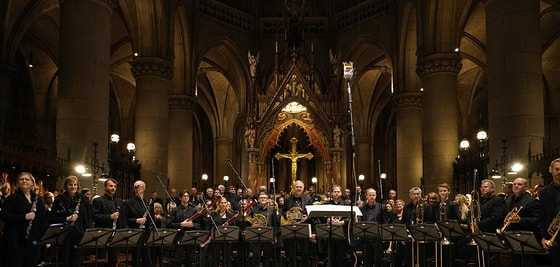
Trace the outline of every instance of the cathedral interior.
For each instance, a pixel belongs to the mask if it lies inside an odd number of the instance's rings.
[[[149,190],[162,192],[165,187],[183,188],[212,186],[223,183],[256,188],[261,185],[276,189],[288,188],[295,178],[316,186],[321,194],[333,185],[373,187],[384,192],[393,187],[405,200],[411,187],[418,186],[433,192],[439,183],[449,183],[456,193],[469,192],[492,171],[500,171],[496,184],[527,176],[533,185],[549,183],[548,163],[560,153],[560,0],[161,0],[2,0],[0,38],[0,166],[2,182],[13,181],[20,171],[31,171],[47,191],[61,186],[62,177],[76,173],[75,166],[83,163],[91,177],[79,176],[82,187],[98,188],[99,179],[108,175],[119,179],[121,194],[129,195],[134,179],[145,179]],[[513,162],[525,167],[516,174],[506,174]]]

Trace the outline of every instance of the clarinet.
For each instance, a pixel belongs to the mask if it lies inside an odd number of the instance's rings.
[[[120,217],[118,217],[113,220],[112,229],[113,232],[116,231],[117,227],[118,218]],[[119,212],[120,206],[117,206],[116,208],[116,212]]]
[[[37,208],[38,196],[35,196],[33,203],[32,201],[32,206],[30,212],[36,212],[37,210]],[[33,222],[33,220],[30,220],[27,227],[26,232],[26,237],[24,238],[28,239],[29,237]]]
[[[147,208],[142,217],[142,218],[146,219],[149,211],[149,207],[152,205],[153,201],[154,200],[150,198],[149,202],[147,206]],[[138,227],[141,229],[142,229],[146,228],[145,224],[143,224]],[[142,201],[144,201],[143,199]]]
[[[72,214],[72,215],[76,214],[77,216],[79,213],[79,212],[81,201],[81,197],[79,197],[73,213]],[[69,224],[73,226],[75,223],[75,221],[73,221]]]

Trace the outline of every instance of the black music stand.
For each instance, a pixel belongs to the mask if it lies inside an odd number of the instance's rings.
[[[521,266],[525,266],[525,254],[547,254],[547,252],[541,248],[541,244],[537,240],[534,235],[531,231],[516,230],[514,231],[507,231],[502,234],[508,243],[511,249],[512,253],[517,254],[521,254],[521,258],[522,264]]]
[[[482,250],[483,263],[485,260],[484,251],[486,251],[487,255],[491,252],[501,253],[505,252],[508,253],[511,251],[502,242],[495,233],[488,233],[484,232],[482,233],[472,234],[471,236],[477,244]]]
[[[88,228],[82,237],[82,238],[77,247],[82,249],[89,248],[93,248],[95,257],[94,258],[95,266],[97,266],[98,258],[98,250],[99,246],[105,247],[108,243],[111,236],[113,230],[109,228]]]
[[[367,221],[361,221],[359,222],[355,222],[353,226],[353,236],[357,238],[363,238],[364,240],[367,238],[380,238],[379,225],[377,222]]]
[[[165,247],[172,246],[175,244],[174,242],[176,238],[178,231],[177,229],[173,229],[159,228],[161,229],[154,230],[151,232],[149,237],[146,241],[146,246],[160,246],[162,265],[163,265],[164,246]],[[153,260],[157,261],[157,257]]]
[[[203,244],[210,235],[210,231],[200,230],[193,230],[189,231],[184,231],[182,237],[181,236],[177,242],[178,245],[199,245]]]
[[[462,228],[460,228],[459,223],[455,220],[450,220],[446,221],[438,221],[437,225],[442,233],[442,235],[446,237],[448,239],[453,239],[464,238],[466,237]]]
[[[138,246],[142,235],[145,229],[139,229],[128,228],[124,229],[117,229],[114,234],[113,238],[108,246],[111,247],[125,247],[125,254],[126,264],[128,267],[128,260],[129,248]]]
[[[379,227],[379,236],[382,241],[390,242],[401,241],[409,241],[408,232],[405,224],[391,223],[393,224],[381,224]],[[393,266],[394,259],[395,253],[391,249],[390,262],[390,266]]]
[[[309,224],[285,224],[280,226],[281,233],[281,237],[285,240],[292,240],[296,241],[298,239],[309,239],[311,236],[311,225]],[[294,257],[298,258],[297,257],[297,242],[294,242],[293,253]]]
[[[239,238],[239,234],[240,230],[239,227],[235,226],[220,226],[216,227],[212,228],[211,235],[212,233],[212,240],[218,242],[233,242],[238,240]]]
[[[441,241],[441,237],[439,232],[435,224],[413,224],[408,226],[412,237],[415,242],[421,244],[431,242],[437,242]],[[419,257],[418,260],[420,265],[424,265],[426,260],[426,252],[424,248],[423,252],[421,256],[420,253],[420,245],[417,253]],[[435,258],[436,256],[436,260],[438,256],[436,253]],[[420,263],[421,260],[424,263]]]
[[[365,261],[366,253],[374,253],[375,256],[375,251],[367,251],[364,249],[366,245],[367,239],[379,239],[380,235],[378,222],[366,221],[357,221],[359,222],[354,222],[352,230],[352,234],[354,238],[359,239],[361,238],[362,246],[362,254]]]
[[[247,227],[245,230],[245,241],[258,242],[273,242],[274,240],[274,228],[272,227]]]
[[[76,227],[62,223],[59,224],[51,224],[45,233],[37,243],[37,245],[43,245],[50,244],[55,247],[55,256],[56,266],[60,265],[59,264],[58,253],[58,248],[59,244],[63,243],[67,236],[69,232]]]
[[[345,239],[344,233],[342,225],[332,225],[329,223],[321,223],[323,224],[318,224],[315,226],[316,238],[319,239],[326,239],[341,240]]]

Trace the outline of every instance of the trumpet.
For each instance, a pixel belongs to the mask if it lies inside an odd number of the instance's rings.
[[[560,211],[559,211],[549,225],[547,229],[547,233],[552,236],[551,237],[551,238],[547,240],[545,240],[546,245],[550,247],[556,245],[555,240],[560,230],[560,227],[557,226],[560,224]]]
[[[518,207],[514,207],[505,217],[503,223],[503,227],[496,229],[496,231],[498,234],[502,234],[509,225],[512,218],[516,217],[519,213],[523,206]]]

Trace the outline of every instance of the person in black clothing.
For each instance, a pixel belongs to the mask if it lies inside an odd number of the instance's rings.
[[[495,185],[493,181],[488,179],[481,180],[481,216],[480,220],[475,227],[475,232],[489,232],[494,233],[497,228],[502,226],[503,219],[504,219],[506,210],[505,207],[505,200],[495,195]]]
[[[277,238],[279,233],[277,230],[278,223],[279,224],[275,209],[269,206],[269,196],[264,192],[260,192],[258,198],[258,205],[253,206],[251,214],[252,218],[250,227],[274,227],[275,234],[274,236],[275,240],[271,243],[267,242],[251,243],[249,245],[253,256],[250,260],[252,266],[260,266],[261,262],[263,267],[269,267],[274,265],[273,261],[274,243],[277,242]],[[262,219],[262,220],[256,219],[258,213]],[[263,254],[262,261],[261,260],[261,250]]]
[[[525,230],[533,232],[537,239],[540,240],[540,235],[538,227],[539,211],[539,205],[538,200],[531,196],[527,191],[529,187],[527,179],[523,178],[516,178],[512,184],[512,194],[506,200],[506,211],[510,212],[515,208],[518,210],[517,215],[505,218],[510,222],[505,231],[520,230]],[[525,255],[522,257],[518,254],[511,254],[511,266],[535,266],[536,264],[534,255]]]
[[[365,197],[366,201],[361,209],[362,215],[362,221],[368,221],[380,223],[384,223],[382,219],[384,211],[382,204],[376,201],[376,190],[372,188],[367,188],[365,193]],[[363,248],[364,266],[373,266],[375,259],[375,266],[382,266],[382,261],[383,257],[382,253],[383,249],[381,240],[379,237],[374,239],[369,239],[363,240]],[[390,221],[385,223],[391,223]]]
[[[196,229],[200,230],[201,228],[200,222],[201,218],[196,218],[193,220],[191,220],[193,216],[197,213],[196,209],[191,205],[189,203],[190,196],[188,190],[184,190],[179,193],[181,198],[181,202],[172,212],[170,216],[170,221],[167,227],[173,229],[180,229],[181,231],[178,235],[178,240],[181,240],[183,232]],[[196,263],[195,256],[195,247],[190,245],[180,245],[176,247],[176,254],[175,258],[176,262],[176,266],[182,266],[183,260],[186,262],[186,266],[191,266]]]
[[[65,191],[57,196],[54,201],[51,213],[50,223],[57,224],[66,223],[75,226],[69,233],[65,241],[59,247],[59,259],[62,263],[62,266],[81,266],[82,249],[76,247],[79,243],[87,228],[92,225],[92,209],[88,198],[84,195],[78,192],[79,188],[78,178],[75,176],[69,176],[64,179],[63,187]]]
[[[332,223],[332,225],[339,225],[343,226],[344,236],[345,234],[345,239],[339,240],[341,239],[331,240],[329,241],[332,246],[330,249],[332,262],[333,263],[329,262],[329,266],[337,266],[341,267],[346,265],[345,258],[346,260],[346,249],[348,246],[347,236],[348,230],[347,228],[350,222],[350,217],[328,217],[326,223]],[[332,190],[332,200],[324,204],[337,205],[347,205],[345,201],[342,198],[342,191],[340,185],[333,185]]]
[[[450,192],[450,187],[447,183],[443,183],[438,185],[438,194],[440,198],[440,202],[439,205],[436,205],[436,221],[447,220],[458,220],[460,216],[460,213],[456,204],[453,200],[449,198]],[[441,210],[445,210],[445,213]]]
[[[407,225],[418,223],[422,223],[424,222],[419,222],[416,220],[422,216],[417,216],[416,211],[418,203],[419,204],[422,197],[422,190],[418,187],[414,187],[409,190],[410,203],[404,206],[402,215],[401,222]],[[401,251],[401,258],[404,263],[404,266],[411,266],[414,260],[412,257],[412,246],[411,242],[407,242],[403,245],[399,245],[399,251]],[[426,206],[428,204],[422,204]]]
[[[541,244],[544,249],[549,251],[553,266],[560,266],[560,246],[549,246],[545,241],[551,239],[551,234],[548,230],[552,221],[557,217],[560,211],[560,158],[556,158],[550,163],[549,170],[553,179],[551,183],[543,187],[539,192],[539,203],[540,213],[539,220],[540,224]],[[557,229],[557,227],[552,227],[552,229]]]
[[[125,212],[121,212],[121,208],[124,209],[124,203],[122,199],[115,196],[118,183],[114,178],[107,178],[107,180],[103,182],[105,193],[103,196],[94,199],[92,203],[93,215],[93,219],[97,228],[111,228],[114,232],[117,229],[126,228],[126,223]],[[114,247],[107,248],[108,257],[106,266],[114,267],[118,262],[118,257],[119,249]]]
[[[210,257],[210,266],[215,266],[232,267],[232,246],[231,242],[227,241],[211,241],[209,238],[203,246],[210,244],[207,249],[213,253]],[[210,216],[216,225],[217,226],[222,226],[226,224],[234,215],[232,211],[227,208],[228,204],[228,200],[225,198],[221,198],[218,203],[218,208],[210,213]],[[206,230],[211,231],[214,226],[213,224],[206,224]],[[235,225],[235,222],[231,222],[231,225]]]
[[[310,240],[306,239],[284,239],[283,241],[288,260],[289,260],[289,266],[303,266],[305,267],[310,266],[309,256],[309,252]],[[282,213],[285,219],[286,213],[290,211],[290,209],[295,208],[301,209],[302,214],[302,218],[300,222],[305,224],[309,223],[308,220],[306,208],[307,205],[312,205],[312,201],[310,197],[304,194],[304,183],[300,180],[296,180],[294,183],[294,194],[290,196],[285,199],[285,207]],[[301,265],[298,265],[296,261],[297,261],[296,252],[294,254],[294,249],[300,252],[301,260]]]
[[[505,199],[495,195],[495,185],[493,181],[489,179],[482,180],[480,189],[481,193],[481,198],[480,202],[481,208],[481,217],[479,222],[474,225],[475,232],[488,232],[495,233],[496,229],[502,226],[503,221],[506,212],[505,207]],[[490,266],[495,266],[499,265],[499,255],[496,253],[490,253],[489,260]]]
[[[145,181],[139,180],[134,182],[135,196],[129,199],[125,203],[125,215],[127,222],[128,228],[144,229],[141,240],[133,253],[133,258],[135,261],[136,266],[152,266],[151,255],[149,248],[144,245],[150,234],[149,228],[151,227],[151,222],[152,214],[149,213],[153,211],[153,203],[144,197],[146,186]]]
[[[16,192],[8,196],[0,212],[0,216],[5,222],[5,226],[0,255],[0,266],[13,266],[17,267],[30,266],[35,266],[39,263],[41,247],[36,245],[36,243],[48,228],[47,218],[42,198],[34,192],[36,184],[35,180],[31,173],[25,172],[21,172],[16,181]]]

